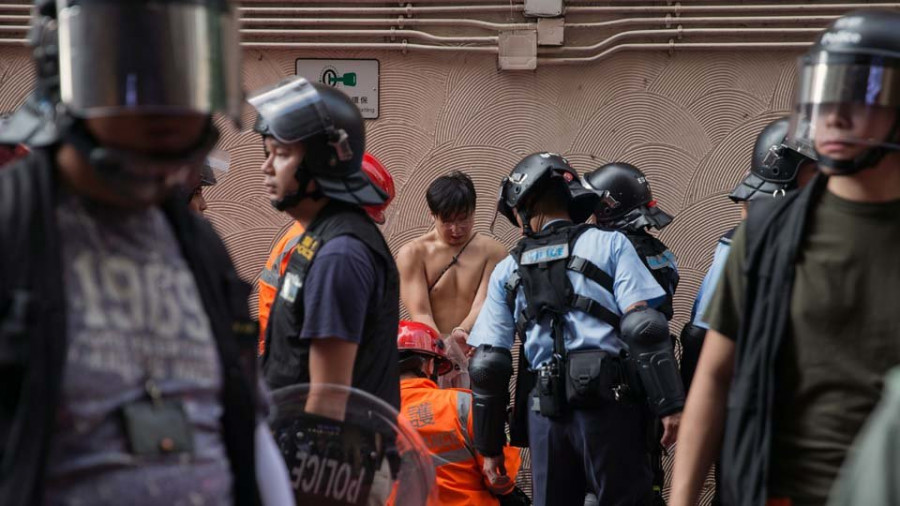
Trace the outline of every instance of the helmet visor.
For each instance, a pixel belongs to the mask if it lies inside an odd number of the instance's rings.
[[[302,77],[291,77],[272,86],[256,91],[248,101],[257,111],[267,127],[267,132],[280,142],[288,144],[298,142],[333,128],[331,119],[319,93],[311,83]]]
[[[852,158],[860,148],[881,147],[900,149],[892,134],[900,101],[900,72],[895,61],[872,57],[867,58],[823,53],[804,57],[800,62],[798,89],[786,143],[798,152],[812,158],[825,150],[833,158]],[[846,148],[846,156],[839,154],[841,148]]]
[[[103,0],[84,1],[72,6],[68,0],[61,0],[58,18],[61,99],[79,117],[107,116],[128,113],[185,114],[222,112],[238,123],[242,105],[239,34],[234,13],[225,1],[220,4],[176,1],[144,3]]]
[[[230,165],[230,157],[229,152],[217,149],[213,149],[207,156],[201,171],[201,184],[204,186],[211,186],[217,184],[218,180],[224,177],[228,172]]]

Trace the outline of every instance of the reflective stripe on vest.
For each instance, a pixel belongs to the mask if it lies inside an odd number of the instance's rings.
[[[260,281],[261,281],[273,287],[277,287],[279,280],[279,273],[274,269],[263,269],[260,275]]]
[[[271,265],[264,268],[260,275],[260,280],[275,288],[278,286],[280,278],[282,274],[281,267],[284,261],[294,248],[299,242],[303,234],[301,234],[292,238],[287,242],[279,255]]]
[[[471,439],[468,429],[468,420],[472,404],[472,396],[464,392],[457,392],[457,414],[465,447],[432,454],[432,464],[436,467],[446,464],[464,462],[474,459],[476,454]]]
[[[645,257],[647,265],[651,270],[659,270],[668,267],[673,269],[677,269],[677,261],[675,256],[671,251],[667,250],[661,254]]]

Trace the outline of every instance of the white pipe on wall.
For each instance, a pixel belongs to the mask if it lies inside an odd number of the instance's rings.
[[[741,16],[719,17],[652,17],[624,18],[605,21],[573,23],[567,22],[563,25],[567,29],[590,29],[634,25],[678,25],[712,23],[723,24],[787,23],[791,24],[802,23],[816,23],[821,22],[826,23],[838,18],[840,15],[819,15],[817,16]]]
[[[596,51],[621,39],[637,37],[662,36],[679,37],[683,35],[780,35],[813,35],[821,32],[821,28],[676,28],[674,29],[640,30],[625,31],[617,33],[595,44],[587,46],[570,46],[541,49],[541,54],[556,55],[577,52]]]
[[[798,50],[808,48],[811,43],[805,42],[757,42],[753,43],[739,42],[715,43],[678,43],[671,41],[667,43],[631,43],[617,45],[597,54],[588,57],[566,58],[556,58],[538,57],[538,66],[545,65],[558,65],[596,62],[604,59],[615,53],[626,50],[661,50],[676,51],[680,49],[687,50],[763,50],[786,49]]]
[[[415,51],[460,52],[475,52],[496,54],[500,51],[497,46],[437,46],[417,44],[412,44],[404,42],[390,43],[329,43],[307,42],[242,42],[241,47],[281,49],[289,48],[296,49],[307,49],[360,50],[384,50]]]
[[[267,7],[241,7],[237,10],[242,14],[291,14],[298,15],[311,14],[315,15],[328,14],[346,14],[357,15],[362,14],[385,15],[406,15],[450,13],[457,14],[479,12],[524,12],[524,4],[445,6],[414,6],[408,4],[404,7]]]
[[[397,29],[385,30],[308,30],[300,29],[296,30],[290,29],[241,29],[241,33],[249,35],[272,36],[319,37],[335,36],[354,37],[394,37],[413,38],[442,43],[498,43],[499,36],[439,36],[424,32],[412,30],[401,30]]]
[[[242,25],[246,26],[250,25],[333,26],[440,26],[458,27],[464,26],[497,31],[537,29],[535,23],[497,23],[468,19],[430,19],[408,18],[399,17],[379,19],[345,18],[250,18],[242,19]]]
[[[795,12],[806,11],[810,12],[831,11],[844,11],[858,9],[893,8],[900,8],[900,3],[842,3],[820,4],[781,4],[731,5],[710,4],[706,5],[684,5],[678,4],[665,6],[661,5],[619,6],[566,6],[565,14],[617,14],[640,13],[652,13],[713,12]]]

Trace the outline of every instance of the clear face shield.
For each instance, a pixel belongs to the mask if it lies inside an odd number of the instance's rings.
[[[218,140],[218,132],[212,124],[211,115],[220,111],[238,125],[242,106],[239,35],[236,17],[227,0],[118,1],[114,0],[57,0],[60,99],[67,114],[76,119],[65,136],[118,194],[137,205],[151,204],[164,198],[176,188],[188,185],[193,174],[202,169],[205,158]],[[167,142],[152,143],[153,132],[165,132]],[[197,140],[186,146],[177,140],[182,133]]]
[[[211,186],[217,184],[227,173],[230,167],[230,156],[228,152],[220,149],[213,149],[207,156],[202,168],[201,173],[200,184],[204,186]]]
[[[822,53],[801,57],[796,99],[786,142],[791,148],[811,158],[816,158],[817,154],[831,160],[846,161],[857,159],[871,148],[900,149],[896,136],[897,109],[900,104],[900,76],[896,61],[873,57]]]
[[[256,110],[266,125],[267,133],[280,142],[286,144],[296,143],[318,134],[324,133],[335,150],[340,161],[352,160],[353,156],[346,131],[340,129],[336,129],[321,96],[313,85],[303,77],[291,77],[271,86],[257,91],[247,100]]]
[[[84,118],[140,113],[170,115],[223,113],[238,125],[242,106],[238,21],[228,2],[173,0],[150,2],[102,0],[57,0],[58,19],[60,88],[62,101],[73,115]]]

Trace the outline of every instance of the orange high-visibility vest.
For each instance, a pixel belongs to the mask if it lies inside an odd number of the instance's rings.
[[[435,498],[428,502],[428,506],[481,505],[498,506],[499,500],[488,491],[482,471],[483,457],[475,452],[472,442],[474,432],[472,407],[473,401],[472,391],[463,389],[439,389],[433,381],[421,377],[401,380],[401,415],[419,432],[432,454],[432,462],[435,467],[437,493]],[[508,476],[515,477],[521,464],[520,449],[508,446],[504,448],[505,466]],[[504,493],[512,492],[512,483]]]
[[[258,348],[259,355],[263,354],[265,347],[265,333],[272,305],[275,299],[278,285],[281,277],[284,273],[290,258],[290,253],[297,244],[304,231],[304,227],[300,223],[295,221],[291,227],[279,240],[272,250],[264,268],[259,277],[258,304],[258,312],[260,332]]]

